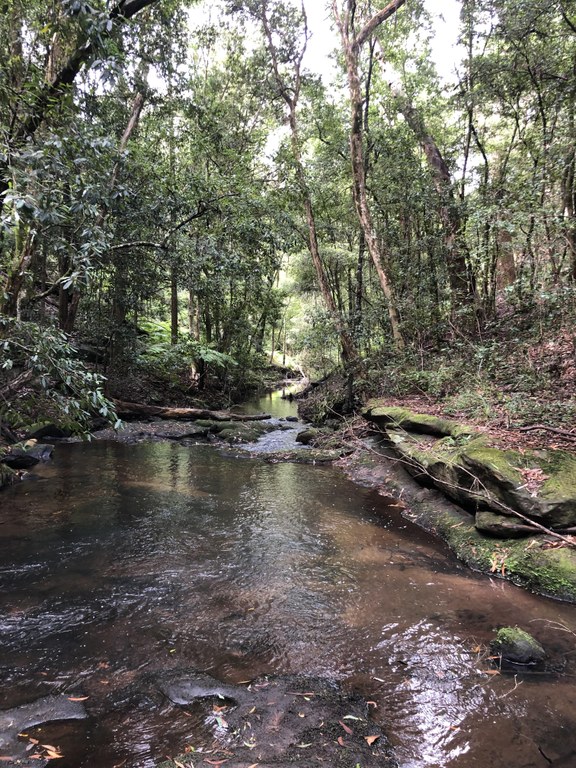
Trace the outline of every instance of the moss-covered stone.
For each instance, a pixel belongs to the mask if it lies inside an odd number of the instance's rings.
[[[478,510],[475,515],[475,527],[480,531],[502,538],[519,537],[523,537],[534,534],[534,528],[528,524],[523,522],[521,518],[509,515],[495,513],[488,510]]]
[[[475,434],[474,430],[457,422],[428,414],[419,414],[400,407],[386,406],[383,400],[370,400],[363,413],[364,418],[382,427],[392,426],[414,432],[457,438]]]
[[[436,424],[438,435],[441,428],[436,423],[436,418],[412,414],[404,409],[371,406],[364,413],[372,420],[381,418],[386,437],[414,477],[424,484],[433,484],[453,500],[474,511],[485,510],[507,517],[519,513],[547,527],[560,530],[576,525],[576,456],[563,452],[528,452],[522,454],[516,451],[502,450],[490,446],[485,436],[462,432],[448,423],[451,435],[440,438],[431,435],[430,423]],[[529,521],[513,522],[505,519],[499,523],[494,517],[481,514],[478,518],[480,528],[495,535],[518,535],[526,524],[525,534],[529,532]],[[542,485],[528,484],[525,475],[542,478]]]
[[[576,497],[576,456],[564,451],[555,451],[553,452],[547,451],[542,458],[541,464],[543,471],[547,471],[549,476],[541,488],[540,495],[543,499],[573,501]]]
[[[519,665],[533,665],[542,663],[546,657],[546,652],[539,642],[528,633],[518,627],[505,627],[498,630],[497,634],[491,644],[491,649],[493,653],[499,656],[503,662]]]
[[[10,485],[17,480],[17,474],[11,469],[3,464],[0,463],[0,489],[4,488]]]
[[[249,458],[256,458],[271,463],[325,464],[336,461],[351,451],[344,449],[322,449],[301,447],[303,448],[291,448],[265,452],[261,451],[255,453],[239,448],[236,455]]]
[[[321,433],[318,429],[312,428],[307,428],[298,433],[296,437],[296,442],[300,443],[303,445],[309,445],[314,443]]]
[[[278,428],[274,425],[263,421],[252,421],[250,422],[214,422],[210,430],[212,433],[216,434],[219,439],[231,444],[256,442],[255,441],[264,434]]]

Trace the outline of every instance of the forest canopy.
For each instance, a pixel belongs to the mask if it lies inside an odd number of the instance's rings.
[[[546,329],[573,344],[574,281],[576,277],[576,8],[569,1],[460,0],[458,38],[451,49],[454,77],[447,81],[437,73],[433,54],[438,4],[415,0],[327,0],[321,28],[311,29],[306,3],[299,0],[118,0],[1,0],[0,150],[0,419],[16,428],[42,411],[83,430],[95,413],[115,419],[109,396],[122,394],[121,381],[145,381],[150,372],[195,394],[214,388],[233,400],[254,385],[269,362],[318,376],[342,365],[360,388],[373,386],[374,372],[393,361],[396,381],[434,396],[454,395],[467,374],[475,391],[511,364],[500,343],[524,340],[514,372],[515,389],[533,392],[538,369],[529,350],[535,327],[543,339]],[[314,39],[325,35],[334,43],[332,78],[309,70]]]

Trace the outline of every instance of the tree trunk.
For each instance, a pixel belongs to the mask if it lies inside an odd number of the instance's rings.
[[[177,420],[192,421],[200,419],[204,419],[221,422],[226,421],[232,421],[245,422],[266,420],[272,417],[267,414],[257,414],[247,415],[226,411],[213,411],[208,409],[196,408],[163,407],[117,400],[113,400],[118,416],[125,419],[136,418],[158,418],[170,420]]]
[[[297,108],[301,85],[301,65],[307,42],[307,32],[305,11],[302,5],[302,14],[305,22],[304,41],[299,57],[294,61],[294,83],[288,86],[280,72],[277,55],[277,51],[268,17],[266,0],[261,1],[260,19],[262,23],[273,68],[274,76],[279,90],[288,108],[288,121],[291,137],[291,144],[297,181],[305,213],[308,233],[308,247],[324,303],[338,332],[344,361],[350,363],[357,359],[358,355],[355,345],[338,310],[328,282],[325,268],[320,255],[316,225],[311,194],[307,181],[302,159],[301,143],[298,129]]]
[[[172,266],[170,276],[170,306],[171,310],[170,314],[171,320],[171,344],[174,345],[178,343],[179,329],[179,312],[178,289],[176,270],[174,266]]]
[[[398,109],[415,135],[425,154],[432,176],[434,185],[440,201],[440,214],[444,232],[444,240],[447,266],[450,284],[453,314],[459,307],[473,305],[475,296],[475,290],[466,259],[467,247],[464,238],[464,226],[459,207],[454,192],[452,176],[438,145],[427,129],[423,118],[405,95],[391,87],[392,92]]]
[[[34,236],[29,233],[23,238],[18,231],[15,241],[15,253],[11,267],[6,278],[0,298],[0,315],[3,314],[9,317],[15,317],[19,316],[20,299],[22,290],[24,286],[28,268],[33,256],[34,248]]]
[[[333,0],[333,13],[339,29],[346,63],[351,111],[350,149],[353,183],[353,200],[367,249],[375,268],[381,288],[387,302],[389,319],[395,346],[399,349],[403,349],[405,345],[400,326],[400,320],[393,286],[383,262],[383,258],[372,218],[366,187],[366,178],[363,142],[363,101],[359,73],[359,54],[361,46],[378,26],[398,9],[403,4],[403,0],[395,0],[372,17],[357,36],[353,36],[353,18],[356,4],[354,0],[347,0],[348,9],[344,15],[340,13],[336,0]]]

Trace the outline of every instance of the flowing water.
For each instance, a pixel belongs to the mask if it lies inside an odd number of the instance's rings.
[[[1,493],[0,502],[0,639],[1,709],[11,708],[57,692],[85,699],[90,720],[47,728],[42,738],[57,740],[65,757],[57,761],[60,768],[149,768],[166,754],[174,755],[201,740],[196,720],[168,709],[142,713],[129,708],[125,694],[150,672],[195,666],[226,682],[238,683],[266,673],[296,673],[333,678],[365,695],[394,745],[401,768],[544,768],[550,764],[576,766],[576,757],[559,760],[576,748],[576,608],[530,595],[506,583],[470,572],[456,562],[446,548],[400,517],[392,502],[347,481],[336,468],[266,463],[257,458],[226,457],[211,446],[144,442],[134,445],[97,441],[56,447],[54,462],[40,467],[33,478]],[[497,626],[517,624],[528,630],[547,647],[556,671],[537,674],[497,674],[483,651]]]

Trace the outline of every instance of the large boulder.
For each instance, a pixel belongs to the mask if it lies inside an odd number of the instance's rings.
[[[428,414],[418,414],[404,408],[393,406],[386,406],[381,400],[370,400],[362,413],[364,418],[381,427],[400,429],[410,432],[440,436],[449,436],[455,438],[474,435],[474,430],[455,421]]]
[[[365,417],[379,427],[413,476],[425,485],[432,485],[440,489],[451,499],[476,513],[476,527],[485,532],[504,537],[521,535],[535,531],[530,526],[530,520],[559,531],[576,527],[576,456],[563,451],[544,451],[520,452],[495,448],[489,445],[487,438],[451,421],[412,413],[403,409],[371,405],[365,412]]]

